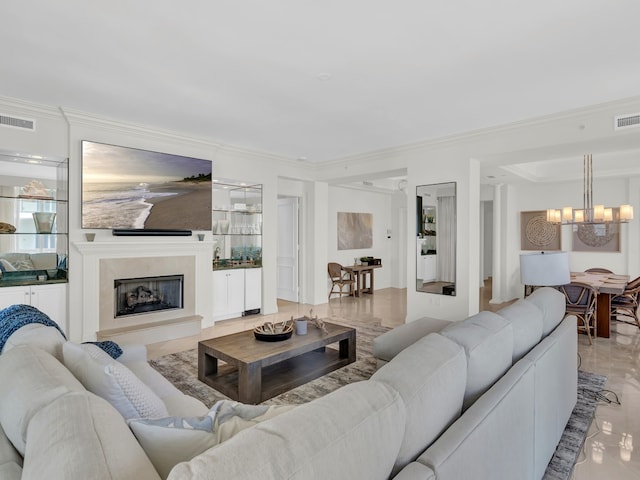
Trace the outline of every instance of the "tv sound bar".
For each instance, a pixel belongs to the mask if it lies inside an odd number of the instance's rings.
[[[192,236],[192,230],[166,229],[112,229],[112,235],[117,236]]]

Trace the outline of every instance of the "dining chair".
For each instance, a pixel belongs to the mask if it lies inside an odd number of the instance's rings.
[[[596,296],[595,292],[591,286],[587,284],[579,282],[571,282],[571,283],[557,287],[564,294],[566,301],[566,313],[571,314],[576,316],[581,324],[578,325],[578,331],[584,331],[587,335],[589,340],[589,344],[592,345],[592,336],[591,331],[593,328],[593,337],[597,336],[596,309]]]
[[[585,273],[614,273],[610,270],[605,268],[595,267],[594,268],[590,268],[586,270],[585,269]]]
[[[330,299],[332,294],[336,293],[340,295],[340,297],[345,293],[354,297],[355,293],[354,286],[355,280],[350,272],[348,272],[343,268],[341,264],[334,262],[328,262],[328,273],[332,283],[328,298]],[[348,287],[349,291],[347,292],[343,292],[343,287]],[[339,288],[339,292],[334,290],[335,286]]]
[[[640,327],[639,309],[640,285],[640,277],[637,278],[628,283],[623,293],[618,295],[614,295],[611,300],[611,319],[624,323],[628,323]],[[631,317],[634,321],[627,321],[618,317]]]

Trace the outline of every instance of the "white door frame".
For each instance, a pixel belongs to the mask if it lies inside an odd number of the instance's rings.
[[[277,201],[278,205],[278,221],[277,270],[277,298],[279,298],[297,303],[300,301],[299,234],[299,201],[298,197],[279,197]]]

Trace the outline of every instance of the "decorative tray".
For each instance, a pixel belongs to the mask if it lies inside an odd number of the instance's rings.
[[[275,323],[267,322],[254,328],[253,332],[256,339],[260,341],[274,342],[281,341],[288,339],[292,336],[293,330],[293,323],[288,321]]]

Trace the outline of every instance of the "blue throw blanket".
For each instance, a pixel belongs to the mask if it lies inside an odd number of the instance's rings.
[[[122,355],[123,351],[119,345],[112,341],[108,340],[107,341],[93,342],[83,342],[83,344],[92,344],[97,346],[107,353],[114,359],[116,359]]]
[[[59,326],[44,313],[32,306],[21,304],[15,304],[0,311],[0,352],[1,352],[8,338],[16,331],[23,326],[34,323],[38,323],[47,326],[56,328],[66,341],[66,336]],[[112,358],[117,359],[123,352],[119,345],[112,341],[103,341],[101,342],[83,342],[94,344],[109,354]]]
[[[33,323],[39,323],[48,326],[57,328],[66,341],[65,335],[58,325],[45,314],[36,308],[28,305],[20,304],[15,304],[0,311],[0,351],[2,351],[7,340],[15,331],[24,326]]]

